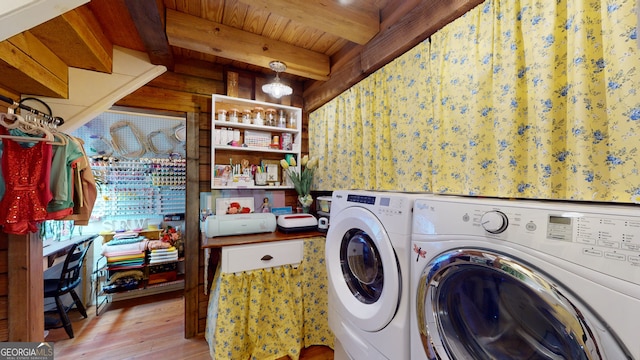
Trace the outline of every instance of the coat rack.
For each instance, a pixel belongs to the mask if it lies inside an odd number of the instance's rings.
[[[44,309],[44,301],[42,289],[43,277],[43,263],[42,258],[43,246],[41,237],[36,232],[23,235],[8,234],[0,231],[0,241],[5,241],[7,245],[6,258],[1,258],[0,261],[6,261],[8,270],[8,285],[9,293],[7,297],[7,310],[11,315],[8,320],[8,341],[15,342],[44,342],[43,332],[44,326],[44,312],[39,309]],[[9,104],[10,111],[18,108],[22,109],[53,126],[59,126],[63,124],[64,120],[15,101],[10,98],[0,95],[0,100]]]
[[[49,114],[44,113],[38,110],[28,106],[15,101],[13,99],[0,95],[0,100],[9,104],[14,107],[16,107],[27,111],[46,120],[50,124],[56,126],[60,126],[64,124],[63,118],[59,117],[55,117]]]

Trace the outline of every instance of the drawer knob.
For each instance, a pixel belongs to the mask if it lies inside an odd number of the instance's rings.
[[[273,259],[274,258],[270,255],[265,255],[260,259],[263,261],[268,261]]]

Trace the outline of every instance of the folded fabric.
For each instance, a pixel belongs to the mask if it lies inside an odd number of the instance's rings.
[[[171,257],[154,258],[149,260],[149,264],[153,264],[170,261],[177,261],[178,259],[177,253],[175,256]]]
[[[149,259],[158,259],[173,258],[177,258],[178,256],[177,251],[176,253],[157,255],[150,255]]]
[[[108,266],[124,266],[129,265],[127,266],[138,265],[143,265],[145,262],[144,258],[139,260],[127,260],[112,262],[107,262]]]
[[[113,239],[107,243],[108,246],[112,246],[124,244],[129,244],[139,242],[145,240],[146,238],[142,236],[137,236],[139,237],[129,238]]]
[[[118,244],[107,246],[102,247],[102,255],[109,256],[128,255],[141,253],[146,250],[148,239],[144,239],[141,241],[125,244]]]
[[[140,269],[146,264],[142,263],[138,263],[140,264],[125,265],[115,264],[108,264],[107,269],[107,270],[112,271],[121,270]]]
[[[173,246],[170,247],[165,249],[155,249],[151,250],[151,255],[155,254],[170,253],[175,252],[178,250]]]
[[[113,256],[107,257],[107,262],[117,262],[122,261],[133,260],[144,259],[145,255],[144,253],[139,253],[139,254],[120,256]]]
[[[149,240],[147,244],[147,249],[151,250],[156,249],[163,249],[170,248],[171,246],[171,244],[167,242],[165,242],[161,240]]]
[[[109,280],[107,284],[112,284],[119,279],[125,278],[128,277],[133,278],[137,280],[140,280],[144,278],[144,273],[140,270],[131,270],[129,271],[123,271],[112,275]]]
[[[115,239],[133,238],[138,237],[139,233],[131,231],[128,231],[124,232],[117,233],[112,237]]]
[[[175,252],[163,254],[150,254],[149,257],[150,259],[153,258],[172,257],[176,256],[178,255],[177,251]]]

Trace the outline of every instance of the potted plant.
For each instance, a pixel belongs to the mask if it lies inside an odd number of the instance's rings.
[[[298,194],[298,201],[302,207],[304,213],[308,213],[310,207],[313,202],[313,198],[310,194],[310,190],[314,172],[318,162],[318,159],[310,159],[308,155],[304,155],[301,161],[302,170],[300,172],[296,167],[297,163],[294,157],[291,157],[287,162],[287,159],[282,159],[280,163],[290,179],[293,183],[295,189]]]

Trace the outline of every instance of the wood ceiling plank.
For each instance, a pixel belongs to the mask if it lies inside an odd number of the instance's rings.
[[[0,43],[0,52],[3,56],[0,60],[0,85],[21,94],[40,95],[59,98],[68,98],[68,68],[65,63],[52,52],[32,34],[27,31],[14,36]]]
[[[339,38],[334,35],[326,33],[323,33],[309,49],[313,51],[325,54],[330,56],[334,54],[340,47],[344,46],[349,43],[346,39]]]
[[[208,20],[216,22],[222,22],[222,19],[224,10],[224,6],[225,0],[206,0],[208,1],[203,1],[202,5],[202,13],[201,17]]]
[[[29,30],[43,43],[55,53],[69,66],[84,69],[102,72],[111,73],[113,64],[113,45],[103,32],[100,24],[89,8],[85,5],[65,13]]]
[[[173,69],[174,65],[173,54],[169,45],[164,31],[163,14],[161,14],[157,5],[156,0],[125,0],[125,5],[127,6],[133,22],[141,39],[145,45],[146,51],[152,64],[163,65],[169,69]]]
[[[393,25],[385,28],[366,45],[344,52],[348,57],[333,61],[341,66],[332,66],[330,79],[324,82],[309,83],[304,91],[305,111],[313,111],[344,91],[416,45],[452,21],[483,2],[483,0],[436,0],[432,1],[423,1]]]
[[[269,12],[263,10],[258,8],[253,7],[249,7],[246,15],[242,30],[258,34],[262,34],[264,28],[269,17]]]
[[[287,73],[319,80],[327,79],[329,72],[329,56],[301,48],[282,42],[244,31],[228,26],[167,9],[167,25],[166,29],[168,40],[171,45],[185,48],[267,68],[270,61],[279,60],[287,63]]]
[[[342,37],[359,44],[365,44],[375,36],[380,31],[380,18],[378,9],[371,7],[365,7],[354,4],[344,5],[338,0],[309,0],[305,1],[291,0],[239,0],[253,7],[258,7],[291,19],[299,23]]]
[[[230,26],[237,28],[242,28],[248,11],[248,5],[244,4],[237,0],[226,0],[224,8],[222,21],[221,23],[225,25]]]
[[[90,8],[100,24],[102,29],[111,42],[115,45],[134,50],[145,52],[146,49],[140,38],[132,21],[123,0],[93,0],[88,3],[88,7]]]

